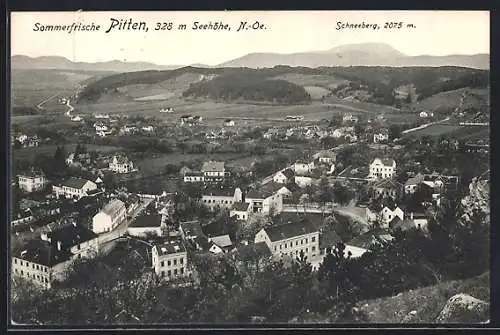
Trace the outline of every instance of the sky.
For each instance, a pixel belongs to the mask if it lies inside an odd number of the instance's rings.
[[[79,12],[11,12],[11,55],[44,56],[63,56],[73,61],[96,62],[113,60],[150,62],[162,65],[187,65],[197,63],[215,65],[251,53],[264,52],[289,53],[326,50],[339,45],[370,42],[384,42],[409,56],[490,53],[490,23],[488,11],[292,11],[245,11],[163,12],[159,11],[141,12]],[[101,25],[99,31],[68,32],[64,31],[35,31],[37,27],[49,25],[70,25],[74,23]],[[111,18],[146,22],[149,31],[130,31],[114,29],[106,34],[111,22]],[[231,27],[230,31],[191,30],[195,21],[208,24],[222,21]],[[338,22],[353,23],[378,24],[381,29],[336,29]],[[236,31],[243,20],[251,24],[257,21],[265,25],[265,29]],[[156,22],[173,22],[173,30],[155,31]],[[383,29],[384,22],[403,22],[401,29]],[[187,30],[174,29],[180,24],[186,24]],[[414,28],[407,28],[407,24],[413,24]]]

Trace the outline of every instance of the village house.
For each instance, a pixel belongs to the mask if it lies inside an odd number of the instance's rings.
[[[285,169],[276,173],[273,177],[273,182],[282,184],[286,184],[290,182],[294,181],[294,175],[295,175],[294,171],[288,168],[286,169]]]
[[[138,130],[136,126],[129,125],[125,125],[120,129],[120,133],[123,134],[133,134],[137,132]]]
[[[388,130],[384,128],[377,131],[373,134],[373,143],[387,143],[387,142],[389,139],[389,134]]]
[[[376,223],[380,224],[382,228],[388,228],[390,224],[396,217],[400,220],[404,220],[404,211],[400,207],[393,203],[391,204],[387,204],[383,205],[381,209],[379,208],[375,208],[370,206],[366,208],[366,220],[371,223]]]
[[[109,169],[114,172],[116,173],[123,174],[129,173],[135,170],[133,162],[123,155],[114,155],[109,163]]]
[[[141,129],[146,132],[152,132],[154,131],[154,127],[150,125],[146,126],[143,126]]]
[[[210,245],[209,250],[209,252],[217,254],[222,253],[226,253],[232,250],[234,247],[229,235],[225,234],[225,235],[214,236],[208,238],[208,241]]]
[[[377,179],[382,179],[391,178],[395,175],[396,171],[396,163],[394,159],[375,158],[369,166],[369,174],[368,178]]]
[[[320,164],[324,164],[328,165],[334,163],[335,163],[337,154],[332,151],[328,150],[323,150],[313,155],[313,158],[319,162]]]
[[[18,185],[21,190],[27,193],[37,192],[43,190],[47,186],[49,182],[46,178],[43,172],[37,172],[33,170],[32,171],[18,175]]]
[[[223,125],[227,127],[231,127],[235,126],[235,124],[234,120],[228,119],[225,120]]]
[[[404,187],[404,193],[407,194],[414,194],[418,189],[420,185],[423,181],[424,180],[424,176],[420,173],[410,178],[405,182]]]
[[[11,265],[12,274],[14,278],[19,277],[26,279],[39,287],[46,288],[51,288],[54,281],[62,281],[66,278],[67,270],[74,260],[81,258],[91,258],[98,254],[99,245],[95,234],[83,227],[74,223],[57,226],[52,230],[43,232],[40,238],[35,238],[31,240],[20,250],[13,253]]]
[[[373,196],[376,198],[380,197],[389,198],[389,197],[395,200],[399,200],[403,194],[403,190],[404,186],[400,183],[394,180],[390,179],[386,179],[377,182],[372,186]]]
[[[87,166],[91,164],[91,157],[90,153],[86,152],[82,152],[84,153],[77,153],[79,154],[71,153],[69,154],[65,161],[68,166],[73,167],[80,167],[84,165],[88,165]]]
[[[184,278],[189,276],[187,252],[183,244],[179,241],[171,240],[172,241],[167,241],[161,244],[154,245],[152,248],[152,266],[156,275],[160,277],[163,280],[171,280]]]
[[[353,115],[352,113],[347,113],[345,114],[344,114],[342,119],[343,123],[353,123],[358,122],[358,117]]]
[[[97,185],[93,182],[85,179],[72,177],[67,180],[57,185],[53,185],[53,192],[57,198],[64,197],[74,199],[80,199],[83,197],[88,196],[90,192],[97,190]]]
[[[229,176],[229,171],[226,171],[224,162],[212,161],[208,161],[203,164],[202,167],[201,171],[203,174],[205,181],[223,181],[225,177]]]
[[[235,188],[234,190],[225,188],[211,188],[204,191],[201,198],[200,202],[211,210],[218,208],[225,208],[230,209],[234,203],[242,202],[243,196],[242,192],[240,188]]]
[[[230,210],[230,217],[236,217],[237,220],[246,221],[250,215],[251,211],[250,203],[244,202],[237,202],[235,203],[234,203]]]
[[[244,201],[250,204],[250,213],[261,213],[267,215],[274,215],[282,212],[283,208],[283,199],[282,195],[278,193],[278,190],[274,187],[269,187],[263,186],[262,188],[250,190],[244,197]]]
[[[94,233],[99,234],[110,231],[114,229],[124,221],[127,213],[125,204],[121,200],[113,199],[107,204],[103,207],[101,211],[94,216],[92,222],[92,229]]]
[[[204,182],[205,180],[204,174],[203,172],[193,171],[189,171],[184,173],[184,182],[189,183],[193,183]]]
[[[312,261],[319,257],[319,231],[311,221],[307,220],[301,220],[303,221],[271,226],[262,229],[255,235],[254,243],[265,242],[274,257],[284,257],[297,258],[302,251],[309,261]]]
[[[315,167],[314,162],[306,163],[308,162],[298,161],[294,163],[294,173],[297,175],[306,175],[310,173]]]
[[[108,126],[104,124],[100,123],[96,123],[95,122],[94,127],[97,133],[98,132],[105,132],[109,130]]]

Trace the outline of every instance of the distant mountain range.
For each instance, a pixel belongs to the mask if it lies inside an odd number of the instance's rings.
[[[410,56],[404,54],[387,44],[383,43],[361,43],[338,46],[328,50],[287,54],[271,53],[251,53],[236,59],[225,62],[215,66],[210,66],[202,64],[194,64],[190,66],[207,68],[214,67],[237,67],[260,68],[266,67],[271,68],[277,65],[297,66],[314,68],[323,66],[327,67],[366,66],[410,67],[419,66],[433,67],[444,66],[456,66],[480,69],[489,69],[490,59],[490,54],[434,56],[430,55]],[[16,54],[12,59],[12,69],[57,69],[99,71],[127,72],[147,70],[167,70],[182,67],[186,65],[161,65],[145,62],[124,62],[116,60],[112,61],[92,63],[80,62],[73,62],[63,57],[55,56],[47,56],[34,58]]]

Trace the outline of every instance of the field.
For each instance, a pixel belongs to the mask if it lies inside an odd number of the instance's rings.
[[[175,164],[191,162],[198,160],[201,161],[211,160],[209,159],[225,161],[227,164],[231,164],[233,160],[238,161],[244,159],[248,159],[248,154],[243,153],[225,153],[203,154],[191,154],[174,153],[170,154],[166,154],[153,157],[148,157],[136,160],[135,162],[142,174],[147,176],[159,174],[163,172],[166,165],[169,164]]]
[[[327,89],[319,86],[304,86],[304,88],[310,95],[312,100],[319,100],[324,96],[330,93],[331,92]]]
[[[425,136],[438,137],[444,135],[459,139],[472,138],[476,136],[489,136],[489,128],[484,126],[464,126],[445,124],[434,124],[422,129],[406,134],[406,136],[410,136],[421,137]]]
[[[318,86],[325,87],[334,88],[341,84],[349,82],[348,80],[338,77],[334,76],[322,75],[307,75],[295,73],[290,73],[278,76],[271,78],[272,79],[280,79],[288,81],[301,86]]]
[[[81,81],[88,81],[101,73],[94,72],[74,71],[64,70],[36,70],[14,69],[11,73],[11,100],[12,106],[34,106],[51,96],[56,95],[56,97],[72,95],[75,91]]]
[[[484,104],[489,104],[489,93],[488,89],[468,89],[461,89],[438,93],[413,105],[416,110],[427,110],[434,111],[443,108],[448,108],[453,109],[459,106],[462,95],[466,94],[463,103],[463,108],[465,109],[474,106],[478,106]]]

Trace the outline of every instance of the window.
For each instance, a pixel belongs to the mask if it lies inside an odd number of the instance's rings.
[[[285,247],[286,250],[287,246],[287,244],[286,242],[284,247]]]
[[[308,239],[306,237],[305,241],[306,245],[308,243]]]
[[[24,273],[22,269],[21,271],[21,275],[25,274]]]
[[[313,253],[316,249],[315,246],[313,246],[312,249]]]
[[[280,243],[280,251],[282,249],[282,245]]]
[[[161,277],[164,277],[165,276],[165,272],[163,271],[161,271]]]
[[[18,273],[18,269],[15,269],[15,273]]]
[[[274,251],[277,251],[277,247],[275,245],[274,247]]]
[[[33,263],[31,264],[33,269],[35,269],[35,264]]]
[[[160,264],[161,267],[164,267],[164,262],[163,260]]]
[[[297,246],[298,244],[298,240],[297,240],[295,245]]]
[[[315,237],[312,237],[312,242],[315,242]]]
[[[181,268],[180,271],[181,274],[184,274],[184,268]]]
[[[174,259],[173,262],[174,265],[177,265],[177,259]]]
[[[308,252],[308,248],[305,249],[306,253]]]
[[[177,269],[174,269],[174,275],[177,275]]]
[[[171,270],[167,270],[169,271],[167,273],[170,278],[171,275]]]
[[[17,264],[17,259],[14,259],[14,263]]]
[[[167,262],[168,266],[172,265],[171,264],[171,261],[169,259]]]
[[[45,278],[45,282],[48,283],[48,278]]]
[[[303,245],[304,240],[302,238],[301,242],[301,245]]]
[[[180,258],[180,264],[183,264],[184,262],[184,258]]]

